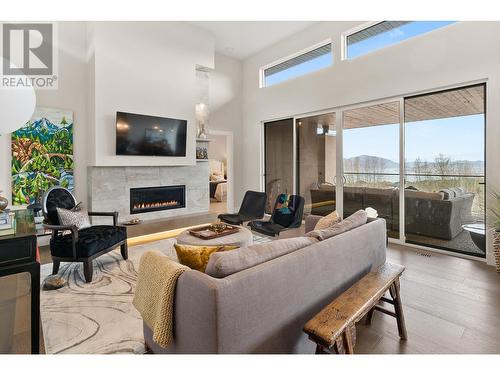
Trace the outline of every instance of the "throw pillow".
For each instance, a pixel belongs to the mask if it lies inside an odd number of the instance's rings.
[[[319,219],[314,228],[314,230],[319,230],[328,228],[341,221],[341,219],[337,213],[337,211],[336,210],[325,216],[320,219]]]
[[[326,229],[318,230],[314,230],[305,234],[305,236],[315,238],[321,241],[340,234],[360,226],[366,224],[367,220],[367,212],[363,210],[359,210],[353,214],[340,222]]]
[[[78,229],[82,229],[87,228],[91,226],[90,220],[87,211],[73,211],[58,207],[56,208],[59,221],[61,225],[75,225]]]
[[[180,263],[193,269],[204,273],[211,254],[216,252],[233,250],[239,248],[236,246],[201,246],[189,245],[175,244],[174,246]]]

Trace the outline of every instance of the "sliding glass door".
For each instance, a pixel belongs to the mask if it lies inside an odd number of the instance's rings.
[[[377,216],[386,219],[388,235],[395,238],[399,238],[399,194],[400,168],[399,157],[400,106],[399,101],[391,102],[348,110],[343,112],[343,180],[344,184],[343,193],[343,216],[346,217],[361,209],[369,208],[377,212]]]
[[[296,120],[297,158],[296,170],[297,172],[297,193],[305,198],[305,202],[304,215],[312,214],[324,216],[336,210],[335,191],[336,175],[337,171],[336,166],[336,131],[335,127],[336,113],[328,113],[319,115],[300,118]]]
[[[281,193],[285,193],[292,194],[294,190],[294,130],[293,118],[264,123],[264,182],[264,186],[268,199],[266,206],[266,213],[272,213],[277,196]]]
[[[485,110],[485,85],[476,85],[468,87],[405,98],[405,216],[405,234],[407,242],[481,257],[485,257]]]
[[[265,123],[265,191],[269,194],[270,206],[279,192],[290,193],[295,192],[305,198],[305,215],[326,215],[335,210],[345,218],[360,209],[367,210],[386,220],[388,236],[402,242],[485,258],[485,155],[486,87],[484,83],[470,86],[413,96],[395,98],[386,102],[335,110],[330,113],[298,117],[294,128],[293,119]]]

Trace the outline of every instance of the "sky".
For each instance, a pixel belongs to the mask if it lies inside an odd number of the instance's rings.
[[[484,114],[414,122],[405,124],[405,157],[408,162],[414,161],[418,157],[423,160],[432,161],[441,153],[455,160],[468,160],[473,161],[484,160]],[[361,155],[370,155],[385,158],[397,162],[399,158],[399,124],[350,129],[343,129],[343,150],[345,159]]]

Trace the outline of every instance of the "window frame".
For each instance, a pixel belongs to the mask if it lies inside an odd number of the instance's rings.
[[[357,26],[341,33],[341,59],[342,61],[346,61],[350,60],[347,55],[347,38],[352,35],[369,28],[385,21],[370,21]]]
[[[450,26],[451,26],[459,21],[456,21],[450,24],[430,30],[407,39],[399,41],[395,43],[373,50],[361,55],[352,58],[348,58],[347,49],[348,49],[347,42],[347,38],[352,35],[376,25],[388,21],[386,20],[378,21],[374,21],[366,22],[360,25],[341,33],[341,61],[347,61],[354,60],[363,56],[369,55],[383,49],[391,47],[426,34],[431,33],[439,29]],[[409,22],[418,22],[421,20],[413,20]]]
[[[259,70],[259,88],[265,88],[277,85],[317,71],[334,66],[333,45],[332,38],[329,38],[310,46],[292,54],[279,59],[272,62],[263,66]],[[330,44],[331,63],[329,66],[321,68],[317,70],[287,79],[286,81],[279,82],[269,86],[266,86],[265,81],[265,71],[268,69],[300,56],[308,53],[314,50],[324,46]]]

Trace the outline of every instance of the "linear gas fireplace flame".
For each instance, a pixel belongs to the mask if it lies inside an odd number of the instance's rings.
[[[185,185],[177,185],[175,186],[147,187],[148,188],[130,188],[130,210],[131,214],[173,209],[185,207]]]

